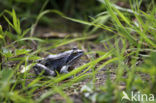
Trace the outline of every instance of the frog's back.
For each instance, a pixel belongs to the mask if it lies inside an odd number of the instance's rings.
[[[64,57],[67,57],[70,53],[71,55],[71,50],[68,51],[54,55],[49,55],[45,58],[48,59],[55,60],[60,59]]]
[[[60,70],[62,67],[63,66],[66,64],[66,58],[65,57],[61,57],[50,55],[46,58],[46,62],[43,64],[52,70],[55,70],[60,71]]]

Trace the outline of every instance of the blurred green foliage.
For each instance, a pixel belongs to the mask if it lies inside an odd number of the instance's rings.
[[[30,17],[33,15],[35,15],[46,9],[56,9],[66,14],[67,15],[75,17],[86,17],[88,15],[95,15],[96,12],[100,10],[100,4],[99,2],[95,0],[91,0],[88,2],[87,2],[83,0],[2,0],[0,1],[1,5],[0,9],[1,13],[4,9],[11,10],[13,7],[16,10],[17,14],[24,15]]]

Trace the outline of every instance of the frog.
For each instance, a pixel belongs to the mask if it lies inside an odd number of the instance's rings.
[[[43,75],[52,76],[52,77],[56,77],[58,73],[61,74],[65,74],[69,73],[68,69],[74,65],[80,58],[84,53],[83,50],[81,50],[77,48],[72,48],[72,49],[55,55],[50,54],[52,55],[49,55],[45,58],[38,60],[37,64],[33,67],[34,70],[36,75],[38,75],[43,72]]]

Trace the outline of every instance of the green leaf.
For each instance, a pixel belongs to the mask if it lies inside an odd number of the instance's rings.
[[[2,26],[0,24],[0,33],[3,32]]]
[[[3,39],[4,38],[0,33],[0,39]]]
[[[6,16],[3,16],[4,18],[13,29],[14,27],[13,25]]]
[[[16,57],[18,55],[26,54],[30,52],[32,50],[26,49],[16,49],[15,53]]]
[[[23,73],[24,73],[31,69],[34,65],[35,64],[30,64],[26,66],[23,66],[22,64],[21,68],[22,68],[20,72]]]
[[[13,56],[12,51],[6,48],[2,48],[2,55],[3,55],[8,58],[8,57],[12,57]]]

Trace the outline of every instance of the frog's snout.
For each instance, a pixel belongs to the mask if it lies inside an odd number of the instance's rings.
[[[77,53],[79,54],[83,54],[85,52],[83,50],[79,50],[78,48]]]
[[[84,53],[84,51],[83,50],[79,50],[78,53],[81,57]]]
[[[84,51],[82,50],[78,51],[83,54],[84,54]]]

